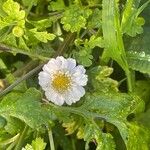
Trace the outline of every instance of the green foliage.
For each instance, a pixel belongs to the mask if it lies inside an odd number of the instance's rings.
[[[65,25],[63,26],[66,31],[77,32],[81,30],[81,28],[85,28],[85,26],[87,22],[87,20],[91,13],[92,13],[90,9],[80,7],[76,5],[73,5],[71,6],[65,11],[63,16],[61,20],[61,23]]]
[[[25,12],[24,10],[20,10],[20,5],[12,0],[9,0],[4,3],[2,9],[3,7],[3,10],[6,14],[7,15],[1,18],[0,17],[1,26],[0,24],[0,29],[4,29],[2,28],[9,26],[17,25],[23,28],[24,27],[25,19],[24,21],[25,17]]]
[[[149,71],[150,65],[149,67],[150,63],[150,51],[149,46],[150,46],[149,42],[149,38],[148,38],[150,34],[149,29],[150,28],[146,27],[144,29],[144,34],[141,35],[136,37],[135,39],[131,40],[131,44],[126,46],[128,50],[127,55],[129,66],[134,70],[135,70],[139,71],[143,73],[147,73],[150,74],[150,69]]]
[[[134,37],[135,36],[137,35],[135,34],[139,34],[143,33],[143,29],[142,26],[143,26],[145,22],[143,18],[141,17],[139,17],[139,15],[149,3],[150,1],[145,2],[142,6],[139,7],[140,1],[138,0],[132,0],[130,1],[128,0],[126,3],[122,18],[122,25],[121,23],[122,28],[122,32]]]
[[[0,104],[1,107],[0,114],[3,116],[7,115],[12,116],[18,118],[23,121],[31,127],[33,128],[37,128],[41,126],[42,124],[46,123],[49,116],[46,113],[41,107],[40,101],[41,97],[41,95],[37,90],[33,88],[32,90],[32,88],[28,90],[23,94],[19,93],[13,93],[13,92],[9,94],[4,98]]]
[[[88,41],[87,39],[84,41],[80,39],[77,39],[75,42],[76,45],[79,50],[79,52],[75,52],[74,55],[74,56],[78,62],[84,66],[88,67],[92,65],[92,60],[93,58],[92,53],[92,49],[96,47],[103,47],[103,42],[102,37],[96,37],[94,34]]]
[[[45,32],[37,32],[37,29],[36,28],[29,31],[35,34],[34,35],[38,40],[42,42],[47,43],[48,40],[52,40],[56,37],[54,36],[56,35]]]
[[[77,149],[82,150],[113,150],[117,149],[130,150],[146,150],[150,149],[150,114],[150,75],[150,42],[149,38],[150,34],[150,27],[149,17],[150,11],[149,7],[150,0],[126,0],[122,1],[116,0],[84,0],[46,0],[0,0],[0,96],[0,134],[0,150],[45,150],[50,149],[75,150]],[[76,59],[78,65],[83,65],[86,69],[86,73],[88,76],[88,83],[85,88],[86,92],[79,102],[70,106],[58,106],[46,101],[44,93],[40,88],[38,82],[38,72],[41,64],[61,54],[67,58],[72,57]],[[3,90],[11,84],[15,85],[14,89],[12,85],[7,89]],[[127,87],[124,83],[127,82]],[[38,66],[39,68],[33,69]]]
[[[42,138],[35,138],[37,139],[33,140],[31,145],[27,144],[24,149],[23,147],[22,150],[44,150],[46,146],[46,144],[43,140]]]

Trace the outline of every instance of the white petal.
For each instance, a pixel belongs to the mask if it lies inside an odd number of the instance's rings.
[[[85,74],[86,71],[83,66],[79,65],[77,66],[76,66],[73,73],[75,74],[73,75],[78,75]]]
[[[74,86],[70,92],[69,91],[68,97],[70,97],[71,101],[74,102],[79,101],[81,97],[83,97],[85,93],[85,89],[81,86]]]
[[[59,106],[63,105],[64,101],[64,98],[60,95],[52,90],[50,91],[46,91],[45,94],[48,100],[52,102],[57,105],[61,105]]]
[[[48,63],[44,65],[42,69],[44,69],[42,70],[50,74],[58,70],[59,70],[60,67],[58,63],[55,59],[51,59]]]
[[[59,62],[60,65],[60,69],[62,69],[60,70],[67,69],[67,61],[64,57],[60,56],[55,59]]]
[[[67,60],[67,67],[69,71],[73,71],[71,70],[74,69],[76,67],[76,63],[75,59],[69,58]]]
[[[45,90],[50,86],[51,80],[50,75],[46,72],[43,71],[39,73],[39,78],[38,76],[39,82],[39,83],[43,89],[44,90]]]
[[[60,96],[62,95],[57,95],[56,99],[55,97],[55,102],[54,103],[61,106],[62,105],[64,104],[64,97]]]
[[[87,75],[83,74],[80,76],[76,76],[71,79],[77,84],[81,86],[85,86],[86,85],[88,80]]]

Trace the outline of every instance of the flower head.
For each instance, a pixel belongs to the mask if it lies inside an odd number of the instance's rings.
[[[87,83],[87,76],[85,73],[86,71],[83,66],[80,65],[76,66],[76,62],[75,60],[71,58],[65,59],[64,57],[60,56],[55,59],[53,57],[48,63],[44,65],[43,70],[39,74],[38,80],[39,78],[39,83],[44,91],[45,91],[46,98],[50,101],[58,105],[62,105],[65,103],[67,103],[69,105],[76,102],[80,100],[80,99],[85,93],[85,89],[82,87],[85,86]]]

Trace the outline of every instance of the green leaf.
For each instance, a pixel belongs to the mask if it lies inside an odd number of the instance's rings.
[[[23,4],[26,6],[32,6],[32,5],[36,6],[39,0],[22,0]]]
[[[23,131],[24,127],[24,123],[20,120],[16,118],[7,116],[8,115],[3,116],[6,118],[7,124],[5,127],[5,129],[8,133],[12,135],[16,135],[18,133]]]
[[[49,7],[48,6],[49,10],[56,11],[62,10],[65,9],[65,5],[64,1],[60,0],[56,0],[58,1],[51,1]]]
[[[134,93],[139,96],[142,100],[144,100],[146,104],[149,103],[150,95],[150,88],[149,84],[150,86],[150,81],[144,80],[138,80],[137,82],[136,80]],[[149,105],[146,105],[146,109],[148,106]]]
[[[33,21],[29,21],[34,27],[40,31],[45,30],[47,28],[52,26],[52,21],[54,21],[50,18],[46,19],[45,19]]]
[[[104,45],[104,43],[102,37],[97,37],[94,35],[92,35],[89,40],[85,40],[84,46],[87,47],[89,47],[91,49],[95,48],[96,46],[99,47],[103,47]]]
[[[127,42],[128,42],[128,46],[126,43],[126,49],[128,50],[127,53],[127,57],[129,65],[129,67],[133,69],[134,70],[139,71],[143,73],[147,73],[150,74],[150,47],[149,49],[150,45],[149,38],[150,34],[149,27],[145,27],[144,30],[144,34],[140,35],[133,39],[128,39]],[[130,40],[130,44],[128,41],[128,40]]]
[[[74,56],[77,60],[79,64],[83,64],[82,65],[87,67],[92,65],[92,61],[93,57],[91,53],[93,51],[89,48],[80,47],[80,51],[78,52],[74,52]]]
[[[132,150],[149,150],[149,140],[150,140],[149,136],[150,132],[145,128],[136,124],[137,123],[129,123],[131,124],[127,124],[127,125],[129,129],[129,138],[127,146],[127,149]]]
[[[24,149],[23,147],[22,150],[34,150],[30,144],[27,144]]]
[[[0,129],[4,127],[5,126],[7,122],[6,119],[1,116],[0,117]]]
[[[80,7],[76,5],[72,5],[67,9],[66,9],[61,20],[62,25],[63,23],[63,28],[67,31],[76,32],[80,31],[81,28],[85,28],[87,21],[87,20],[91,13],[92,13],[90,9],[86,8],[80,8]]]
[[[16,2],[15,2],[12,0],[7,0],[3,5],[3,10],[10,16],[14,19],[15,19],[19,20],[24,19],[25,15],[25,11],[21,10],[20,9],[20,5]]]
[[[150,74],[150,55],[146,55],[144,51],[139,53],[135,51],[131,51],[127,53],[128,61],[130,69],[131,68],[134,70],[139,71],[143,73],[146,73]]]
[[[127,34],[133,37],[137,35],[137,34],[141,34],[143,31],[142,24],[143,26],[145,22],[143,18],[142,17],[138,17],[138,16],[144,9],[148,5],[150,1],[148,1],[141,6],[139,7],[140,0],[128,0],[126,3],[122,18],[122,25],[121,23],[122,32]]]
[[[88,26],[87,24],[88,28],[101,28],[102,26],[102,11],[97,8],[95,9],[94,9],[92,14],[91,15],[88,20]]]
[[[141,114],[136,118],[138,122],[144,126],[145,127],[149,129],[150,132],[150,109],[146,109],[148,110],[146,111]]]
[[[92,60],[93,58],[92,53],[92,49],[96,47],[103,47],[103,41],[102,37],[97,37],[94,35],[92,36],[91,36],[89,40],[87,39],[84,41],[80,39],[76,39],[75,42],[75,44],[79,50],[79,52],[74,52],[74,56],[78,62],[79,63],[83,65],[84,66],[88,67],[92,65]],[[84,47],[83,45],[84,43]]]
[[[108,133],[102,133],[98,127],[97,125],[92,124],[88,124],[85,126],[84,133],[84,139],[86,142],[86,146],[85,148],[86,150],[89,149],[88,143],[89,144],[92,140],[96,140],[96,146],[97,144],[96,150],[115,150],[115,145],[112,135]]]
[[[49,39],[50,40],[53,40],[55,37],[55,35],[50,33],[47,33],[47,31],[42,32],[38,32],[36,28],[35,29],[31,29],[30,32],[32,32],[37,39],[42,42],[47,43]]]
[[[129,114],[133,113],[137,113],[143,111],[143,101],[137,97],[130,95],[122,93],[109,93],[103,94],[98,93],[94,93],[87,96],[86,96],[84,104],[81,106],[80,106],[78,110],[82,111],[82,112],[85,116],[89,116],[88,115],[96,119],[104,119],[105,121],[110,123],[117,127],[127,147],[130,147],[129,142],[130,142],[129,139],[130,135],[129,130],[128,123],[126,119]]]
[[[5,13],[6,11],[7,16],[1,19],[0,17],[0,21],[2,25],[1,28],[3,28],[7,26],[16,25],[21,26],[19,27],[24,27],[25,22],[24,18],[25,20],[25,12],[24,10],[20,10],[20,5],[16,2],[15,2],[12,0],[7,0],[3,5],[3,9]]]
[[[109,77],[112,73],[113,72],[113,68],[110,68],[106,66],[96,66],[98,67],[93,67],[93,68],[89,70],[88,75],[89,73],[89,80],[92,85],[92,86],[94,89],[94,91],[97,91],[106,93],[110,91],[111,93],[112,91],[117,92],[118,90],[118,83],[117,81],[112,79]]]
[[[124,71],[128,72],[128,65],[126,60],[126,56],[123,43],[122,36],[120,29],[120,23],[118,11],[119,12],[117,1],[113,0],[104,1],[106,0],[103,1],[102,19],[102,27],[104,40],[104,44],[105,50],[102,56],[103,61],[105,62],[106,59],[110,57],[116,61],[117,61],[120,66],[124,69]]]
[[[97,93],[98,92],[88,95],[85,99],[85,103],[79,108],[81,109],[85,109],[90,111],[94,111],[100,114],[100,116],[102,115],[107,121],[107,118],[109,123],[109,119],[114,119],[119,121],[123,120],[125,121],[127,116],[132,113],[140,112],[143,111],[144,105],[143,101],[137,97],[135,96],[129,95],[125,93],[104,93]],[[138,108],[140,109],[137,109]]]
[[[46,144],[43,139],[39,137],[40,138],[36,138],[36,139],[32,141],[32,146],[34,150],[44,150],[46,146]]]
[[[47,124],[48,114],[46,114],[45,109],[41,107],[40,100],[41,100],[41,96],[40,92],[33,88],[29,88],[24,94],[18,93],[13,93],[13,92],[4,97],[1,103],[0,102],[1,111],[0,109],[0,114],[4,116],[7,115],[15,117],[21,120],[31,127],[33,128],[37,128],[41,126],[43,124]]]

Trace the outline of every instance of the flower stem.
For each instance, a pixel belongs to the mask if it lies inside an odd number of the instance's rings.
[[[1,92],[0,93],[0,97],[1,97],[6,94],[10,91],[16,86],[24,80],[25,80],[31,76],[42,68],[43,64],[42,64],[38,66],[26,74],[22,77],[17,80],[12,84],[6,88],[6,89]]]
[[[52,132],[52,130],[48,128],[48,133],[50,145],[51,150],[55,150],[54,142]]]
[[[14,150],[21,150],[23,143],[23,141],[27,132],[29,127],[26,125],[22,133],[19,137],[18,142]]]

